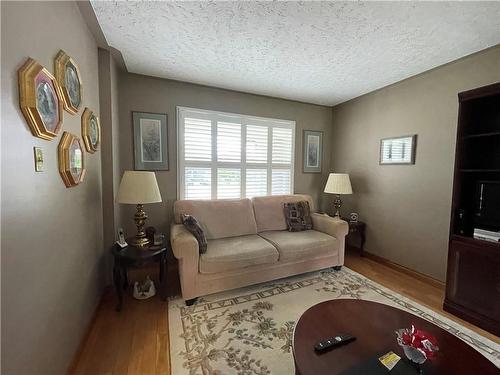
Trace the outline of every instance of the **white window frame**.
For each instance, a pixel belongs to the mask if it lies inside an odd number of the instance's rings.
[[[290,194],[294,193],[295,146],[296,134],[296,122],[291,120],[286,120],[245,115],[181,106],[176,107],[177,119],[177,199],[184,199],[185,187],[185,166],[211,167],[211,199],[216,199],[217,195],[217,168],[241,168],[241,187],[240,198],[246,198],[246,168],[267,169],[267,191],[268,195],[272,195],[272,170],[281,168],[286,169],[290,169]],[[202,119],[210,120],[212,127],[212,157],[210,162],[202,161],[190,161],[186,162],[184,159],[184,123],[183,119],[190,115]],[[217,162],[217,121],[231,122],[231,120],[241,124],[241,148],[242,150],[240,162]],[[268,127],[268,154],[266,163],[246,163],[246,125],[262,125]],[[282,164],[272,163],[272,128],[277,127],[292,129],[292,139],[291,164]]]

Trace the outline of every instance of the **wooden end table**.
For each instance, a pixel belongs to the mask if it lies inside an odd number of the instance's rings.
[[[114,257],[113,280],[118,299],[116,310],[121,311],[123,304],[123,291],[129,286],[127,268],[138,268],[150,263],[159,263],[159,278],[160,282],[159,293],[163,300],[167,300],[167,285],[166,285],[168,265],[167,264],[167,255],[169,247],[168,241],[165,240],[162,245],[151,245],[143,248],[130,245],[124,248],[115,243],[112,248],[112,253]]]
[[[346,247],[353,248],[357,249],[361,257],[363,254],[364,246],[366,239],[365,233],[366,225],[364,222],[360,221],[354,222],[350,222],[348,218],[341,218],[348,223],[349,227],[349,231],[346,237]],[[359,243],[359,247],[357,246],[353,246],[353,243]]]
[[[440,349],[433,361],[427,361],[423,366],[424,374],[454,375],[459,374],[476,374],[487,375],[500,373],[495,365],[472,347],[443,329],[421,318],[402,310],[383,304],[369,301],[349,299],[339,299],[322,302],[308,309],[300,318],[296,325],[293,336],[292,344],[296,375],[338,374],[392,351],[400,356],[402,360],[407,360],[401,347],[397,344],[395,330],[402,328],[409,328],[413,322],[416,327],[429,332],[436,337]],[[314,345],[319,341],[333,337],[340,334],[349,334],[356,337],[355,341],[320,354],[315,353]]]

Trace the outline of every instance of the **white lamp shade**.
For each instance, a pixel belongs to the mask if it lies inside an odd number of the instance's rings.
[[[161,202],[162,200],[155,174],[154,172],[138,171],[125,171],[122,177],[116,200],[118,203],[131,204],[144,204]]]
[[[342,173],[330,173],[324,190],[325,193],[338,194],[351,194],[353,193],[350,181],[349,175]]]

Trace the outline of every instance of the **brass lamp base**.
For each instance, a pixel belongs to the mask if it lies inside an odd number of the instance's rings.
[[[340,195],[337,194],[335,198],[333,203],[334,205],[335,211],[335,215],[336,217],[340,217],[340,209],[342,205],[342,201],[341,200]]]
[[[150,244],[150,240],[146,236],[144,229],[145,222],[148,217],[143,208],[143,204],[137,204],[137,211],[134,216],[134,220],[136,224],[137,228],[137,232],[136,236],[132,239],[131,244],[138,247],[146,247]]]

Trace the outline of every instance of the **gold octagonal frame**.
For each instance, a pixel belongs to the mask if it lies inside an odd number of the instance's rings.
[[[81,80],[81,75],[78,66],[74,60],[62,50],[60,50],[55,58],[54,65],[55,76],[60,86],[63,98],[64,109],[71,114],[76,114],[81,107],[83,100],[83,86]]]
[[[32,58],[28,58],[24,65],[18,71],[18,77],[20,108],[27,121],[33,135],[46,140],[50,140],[56,137],[62,125],[63,119],[63,104],[62,93],[56,80],[50,72],[40,64]]]
[[[93,153],[98,150],[99,144],[100,144],[101,130],[99,118],[89,108],[85,108],[81,120],[81,131],[86,150],[90,153]]]
[[[67,188],[68,187],[73,187],[83,182],[86,173],[84,151],[82,147],[80,139],[71,133],[64,132],[62,137],[58,146],[58,158],[59,172]]]

